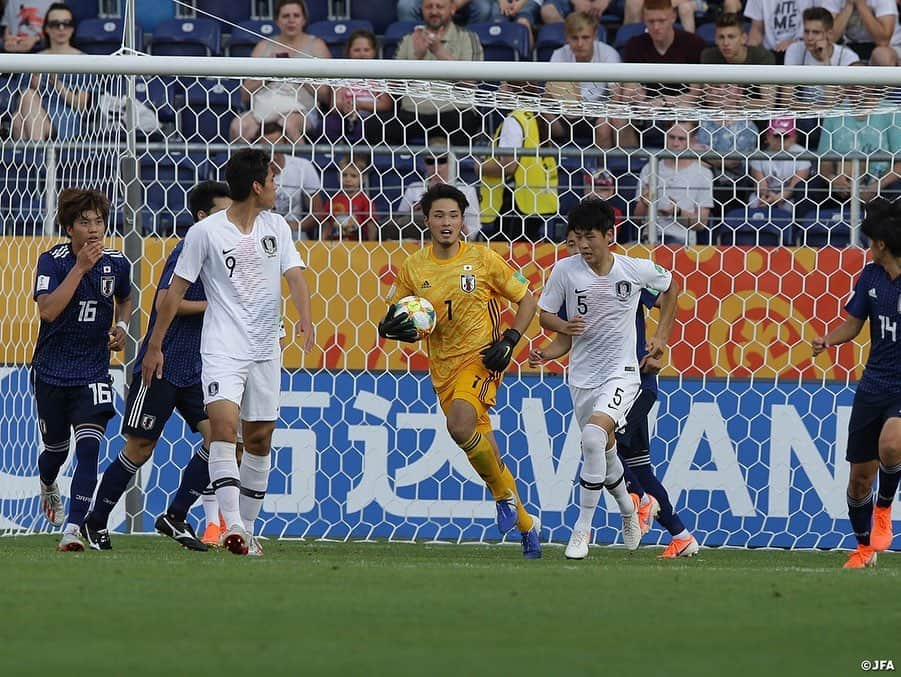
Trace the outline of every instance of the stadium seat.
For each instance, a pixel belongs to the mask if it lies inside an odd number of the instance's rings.
[[[514,22],[495,23],[491,22],[469,24],[467,28],[477,34],[483,47],[485,61],[515,61],[524,60],[529,57],[529,40],[528,29],[521,24]]]
[[[306,5],[308,14],[307,21],[308,25],[319,21],[323,21],[328,19],[331,13],[331,0],[307,0]]]
[[[218,22],[210,19],[196,18],[192,19],[175,19],[162,22],[154,31],[150,49],[152,54],[162,56],[216,56],[220,54],[221,31]]]
[[[223,32],[232,32],[234,24],[239,24],[250,19],[251,13],[251,2],[244,0],[225,2],[221,0],[195,0],[195,5],[197,12],[197,17],[201,18],[217,20]]]
[[[705,23],[696,27],[695,33],[699,38],[703,39],[706,45],[711,46],[715,46],[715,30],[716,28],[715,23]]]
[[[137,76],[135,85],[136,99],[155,111],[160,122],[175,122],[177,112],[183,105],[184,97],[179,97],[177,88],[173,84],[174,78],[162,76]]]
[[[98,0],[67,0],[66,3],[78,22],[88,19],[92,19],[98,17],[99,8],[99,4]]]
[[[43,228],[44,209],[45,164],[42,150],[6,149],[0,153],[0,214],[2,233],[6,235],[24,235],[41,233]]]
[[[393,0],[357,0],[350,3],[350,18],[354,20],[367,20],[372,24],[374,32],[379,35],[384,33],[388,26],[397,20],[397,3]]]
[[[841,209],[819,209],[803,219],[794,226],[794,243],[798,246],[820,247],[827,246],[843,247],[850,245],[851,235],[851,230],[846,213]]]
[[[179,131],[185,140],[213,143],[227,143],[229,139],[229,125],[241,107],[241,99],[240,95],[241,81],[236,79],[214,78],[188,79],[184,94],[186,103],[179,109]]]
[[[726,245],[744,245],[775,246],[791,244],[793,216],[789,211],[773,208],[760,207],[756,208],[737,208],[726,213],[717,229],[720,243]]]
[[[276,23],[270,20],[249,20],[241,23],[238,28],[234,29],[228,42],[227,55],[231,57],[249,57],[256,44],[266,37],[271,37],[279,33]]]
[[[566,44],[565,30],[563,23],[556,23],[542,26],[537,35],[534,47],[534,57],[536,61],[549,61],[554,50],[558,49]],[[605,26],[599,24],[597,32],[597,39],[602,42],[607,42],[607,30]]]
[[[333,57],[340,58],[344,56],[344,50],[348,37],[356,30],[363,29],[373,31],[372,24],[367,20],[328,20],[314,23],[309,25],[306,30],[310,34],[320,38],[328,45]]]
[[[374,156],[368,173],[369,193],[372,197],[378,221],[382,222],[391,214],[392,206],[396,204],[402,195],[405,186],[421,179],[420,174],[416,169],[416,160],[412,154],[404,153],[396,153],[391,155],[378,154]]]
[[[617,50],[621,50],[632,37],[643,34],[646,30],[644,23],[635,23],[633,24],[623,24],[618,30],[613,45]]]
[[[413,32],[418,23],[414,21],[399,21],[391,24],[385,29],[385,33],[382,37],[382,57],[385,59],[393,59],[400,43],[405,36]]]
[[[186,194],[199,181],[205,178],[206,155],[192,155],[171,149],[167,151],[154,151],[144,153],[140,158],[140,176],[145,192],[142,227],[145,234],[166,235],[173,234],[178,226],[183,227],[191,222],[192,218],[186,206]]]
[[[111,54],[122,47],[124,26],[123,20],[118,18],[96,18],[85,20],[79,23],[76,37],[74,41],[77,47],[86,53],[96,55]],[[138,51],[143,50],[143,29],[136,24],[135,33],[135,47]]]

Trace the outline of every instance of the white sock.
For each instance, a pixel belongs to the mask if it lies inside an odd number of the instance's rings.
[[[246,530],[253,535],[255,523],[260,511],[268,484],[270,465],[270,455],[259,456],[249,453],[245,450],[240,468],[241,487],[239,504],[241,518]]]
[[[580,493],[579,504],[580,510],[575,529],[590,529],[603,486],[606,464],[604,450],[607,443],[607,432],[599,426],[588,423],[582,431],[582,444],[583,462],[580,477]]]
[[[691,537],[691,533],[686,530],[688,529],[684,529],[678,534],[673,536],[672,538],[675,539],[687,539]]]
[[[613,447],[606,451],[606,459],[607,469],[605,479],[605,486],[615,499],[622,515],[630,515],[635,512],[635,506],[633,501],[627,490],[624,478],[624,469],[621,461],[617,453],[616,444],[614,443]]]
[[[222,441],[215,441],[210,444],[209,463],[210,479],[215,491],[215,496],[219,505],[219,509],[228,528],[242,525],[241,516],[239,510],[239,474],[236,457],[235,444]]]
[[[208,487],[208,489],[203,492],[201,497],[203,510],[204,512],[206,525],[214,524],[218,526],[219,522],[219,508],[215,493],[212,489],[212,487]]]

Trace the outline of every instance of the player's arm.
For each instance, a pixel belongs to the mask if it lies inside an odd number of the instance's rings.
[[[585,324],[584,317],[578,315],[570,320],[565,320],[557,314],[542,310],[539,312],[539,324],[543,329],[571,336],[577,336],[584,334]]]
[[[200,314],[204,313],[207,308],[207,301],[194,301],[182,299],[177,308],[176,312],[176,316],[180,316]],[[164,300],[168,296],[169,288],[158,290],[155,307],[158,314]]]
[[[843,324],[828,333],[824,336],[817,336],[811,342],[813,356],[815,357],[829,347],[843,344],[854,339],[861,331],[866,320],[852,315],[848,315]]]
[[[315,344],[315,335],[312,320],[309,288],[302,271],[302,267],[291,267],[283,273],[289,287],[289,293],[293,303],[298,312],[299,318],[295,330],[303,334],[302,349],[306,352],[311,351]]]
[[[660,357],[669,340],[675,320],[677,308],[677,302],[680,289],[678,283],[673,279],[668,289],[660,294],[658,302],[660,307],[658,324],[655,335],[649,339],[646,346],[649,356],[656,359]]]
[[[41,320],[52,323],[63,311],[71,301],[84,275],[90,271],[103,255],[104,247],[102,241],[88,242],[82,247],[77,256],[75,264],[60,284],[51,292],[37,296],[36,300]]]
[[[128,329],[133,311],[133,298],[130,294],[124,298],[116,300],[116,314],[115,312],[116,325],[109,331],[109,349],[113,351],[119,351],[124,350],[128,334]]]
[[[146,353],[142,365],[142,379],[146,387],[150,385],[154,376],[161,379],[163,375],[163,359],[162,346],[163,340],[191,283],[175,274],[172,279],[166,298],[157,310],[157,319],[152,333],[148,341]]]
[[[530,351],[529,358],[529,366],[536,367],[547,361],[558,359],[566,355],[570,351],[572,343],[572,336],[560,333],[557,334],[554,339],[548,344],[541,348],[535,348]]]
[[[502,372],[506,370],[513,355],[513,350],[534,317],[538,303],[533,294],[527,290],[518,303],[517,311],[512,326],[505,330],[501,338],[481,353],[483,364],[490,370],[496,372]]]

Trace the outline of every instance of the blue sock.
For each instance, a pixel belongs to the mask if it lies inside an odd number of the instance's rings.
[[[139,467],[127,458],[122,451],[108,467],[105,472],[99,486],[93,508],[87,518],[88,524],[97,529],[102,529],[107,527],[109,515],[124,493],[130,481],[137,471]]]
[[[870,533],[872,521],[873,503],[873,497],[871,492],[867,497],[861,499],[857,499],[847,496],[848,511],[849,518],[853,532],[859,544],[867,546],[870,544]]]
[[[901,478],[901,464],[896,465],[891,467],[887,467],[880,462],[879,467],[879,487],[876,501],[876,505],[881,508],[891,507],[898,489],[899,481]]]
[[[631,469],[621,457],[623,462],[624,476],[625,479],[627,492],[631,494],[635,493],[641,500],[645,494],[643,486]]]
[[[52,444],[45,443],[44,448],[39,457],[38,462],[40,479],[46,485],[50,485],[57,479],[60,469],[67,459],[69,450],[69,441],[68,439],[63,442]]]
[[[90,507],[97,483],[99,451],[104,432],[102,430],[89,426],[76,429],[75,434],[75,448],[76,466],[71,485],[68,523],[76,525],[83,524]]]
[[[677,535],[685,531],[685,526],[674,510],[666,490],[656,477],[650,464],[646,463],[641,465],[632,466],[631,469],[647,492],[653,496],[659,503],[660,509],[656,519],[672,535]]]
[[[209,468],[209,451],[201,446],[192,457],[183,472],[180,484],[167,511],[170,517],[179,521],[184,521],[188,511],[201,495],[210,483]]]

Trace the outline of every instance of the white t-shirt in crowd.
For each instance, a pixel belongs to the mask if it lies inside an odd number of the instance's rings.
[[[285,165],[275,178],[276,190],[276,201],[274,211],[292,221],[301,222],[310,214],[311,206],[311,198],[322,190],[322,183],[320,173],[312,162],[307,159],[285,155]],[[295,237],[299,237],[300,229],[295,232]]]
[[[278,329],[282,303],[282,275],[292,267],[306,268],[295,246],[290,228],[283,217],[272,212],[263,212],[258,215],[249,234],[243,234],[228,218],[226,209],[203,219],[188,230],[182,251],[175,268],[174,274],[192,283],[199,277],[203,283],[208,303],[207,309],[204,313],[201,349],[202,355],[222,355],[240,359],[261,361],[279,357]]]
[[[784,61],[785,65],[812,65],[821,66],[825,65],[836,66],[846,66],[860,60],[859,56],[851,49],[842,45],[834,45],[832,54],[830,58],[829,65],[815,58],[807,49],[803,42],[795,42],[786,49]]]
[[[800,39],[803,35],[803,26],[802,15],[803,11],[814,4],[811,0],[748,0],[743,15],[748,19],[764,22],[764,28],[763,47],[772,50],[780,43],[788,39]]]
[[[44,18],[54,0],[8,0],[3,16],[2,25],[9,29],[11,35],[42,37],[42,28]]]
[[[801,159],[793,160],[763,159],[763,160],[750,160],[750,169],[761,173],[765,177],[768,189],[774,192],[781,192],[783,189],[798,172],[809,170],[812,166],[810,161]],[[797,154],[803,153],[805,149],[800,144],[794,144],[786,149],[788,153]],[[751,198],[749,205],[755,207],[759,205],[756,196]],[[796,193],[800,189],[796,187],[796,192],[791,199],[792,203],[802,196]]]
[[[614,254],[614,262],[607,275],[600,276],[591,269],[581,256],[571,256],[557,262],[554,266],[537,304],[541,310],[556,314],[564,303],[568,317],[582,316],[585,320],[585,332],[572,338],[569,375],[570,385],[579,388],[598,388],[611,378],[631,369],[638,375],[636,344],[636,315],[642,288],[666,292],[672,283],[672,274],[650,260]]]
[[[580,89],[582,100],[591,102],[603,100],[608,95],[609,83],[601,82],[580,82]],[[595,41],[591,63],[621,63],[620,54],[612,47],[601,41]],[[576,59],[570,46],[565,45],[553,51],[550,59],[551,63],[575,63]]]
[[[894,32],[889,43],[892,47],[901,45],[901,26],[898,21],[899,12],[895,0],[867,0],[866,5],[870,8],[877,19],[884,16],[894,16],[896,20]],[[845,41],[853,43],[870,43],[875,41],[860,17],[855,6],[847,23],[844,34]],[[845,6],[845,0],[820,0],[819,4],[829,10],[833,15],[837,15]],[[835,35],[835,40],[841,41],[842,36]]]
[[[714,207],[713,192],[713,176],[711,170],[697,161],[677,169],[674,160],[662,160],[658,163],[657,206],[669,210],[674,202],[680,211],[698,212],[702,208],[710,208]],[[694,232],[681,224],[671,214],[663,214],[658,211],[656,219],[658,235],[684,244],[693,244],[696,238]],[[639,200],[649,181],[650,164],[646,164],[641,170],[636,195]]]
[[[480,211],[479,199],[474,187],[467,184],[456,183],[452,184],[461,191],[469,204],[464,212],[464,233],[471,238],[481,230]],[[427,189],[426,183],[421,181],[408,185],[398,203],[397,212],[400,217],[414,219],[421,214],[418,205]]]

